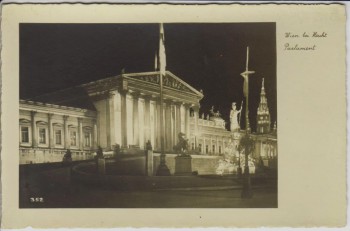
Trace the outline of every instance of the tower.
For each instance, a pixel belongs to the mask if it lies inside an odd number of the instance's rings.
[[[259,106],[257,112],[257,133],[263,134],[265,133],[269,133],[270,131],[270,126],[271,122],[269,110],[267,102],[267,100],[264,85],[264,77],[262,80],[262,85],[260,97],[260,101]]]

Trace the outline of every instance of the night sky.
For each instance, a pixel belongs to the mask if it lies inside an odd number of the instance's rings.
[[[262,78],[265,78],[265,86],[272,123],[276,120],[277,109],[276,80],[276,23],[227,23],[195,24],[191,23],[181,24],[164,24],[165,40],[165,46],[167,58],[167,69],[198,90],[203,89],[204,97],[201,102],[200,114],[207,114],[212,105],[221,113],[223,118],[228,122],[231,103],[235,101],[240,108],[243,97],[243,78],[239,75],[245,70],[246,54],[246,47],[250,47],[249,69],[254,70],[256,74],[251,75],[249,88],[250,94],[249,98],[250,122],[254,132],[256,126],[255,115],[259,103]],[[20,99],[26,99],[43,94],[120,74],[122,67],[128,73],[154,71],[154,57],[159,45],[159,24],[20,24]]]

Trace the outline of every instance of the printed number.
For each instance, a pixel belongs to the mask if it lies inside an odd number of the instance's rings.
[[[43,203],[44,202],[44,198],[40,197],[31,197],[30,200],[30,202],[35,203]]]

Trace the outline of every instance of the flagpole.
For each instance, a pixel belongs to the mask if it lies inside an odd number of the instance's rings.
[[[160,159],[160,163],[158,167],[156,175],[159,176],[166,176],[170,175],[170,171],[166,165],[165,157],[164,142],[164,120],[163,115],[164,117],[163,98],[163,75],[165,74],[166,64],[164,41],[164,34],[163,25],[161,22],[160,26],[160,30],[159,57],[159,70],[160,96],[160,127],[161,131],[160,138],[161,148]]]
[[[249,47],[247,47],[246,68],[245,72],[241,73],[241,75],[244,79],[244,85],[243,89],[244,95],[246,99],[246,106],[245,110],[246,114],[246,123],[245,134],[241,139],[241,143],[243,140],[243,144],[245,149],[245,157],[244,178],[244,182],[243,189],[241,195],[242,198],[252,198],[251,183],[249,168],[249,164],[248,160],[249,152],[251,151],[249,146],[250,144],[251,139],[250,134],[251,131],[249,121],[249,75],[255,73],[254,71],[249,71]]]
[[[249,47],[247,47],[247,51],[246,66],[246,74],[247,72],[246,77],[247,90],[246,101],[246,135],[249,131],[250,132],[249,114],[249,110],[248,106],[249,102],[249,73],[248,75],[249,71],[248,69],[249,59]]]

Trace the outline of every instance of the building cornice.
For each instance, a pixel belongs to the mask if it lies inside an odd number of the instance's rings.
[[[96,112],[91,110],[86,109],[59,105],[40,102],[27,100],[21,100],[19,101],[20,105],[19,106],[20,110],[24,110],[42,112],[57,114],[70,114],[78,116],[96,117]]]

